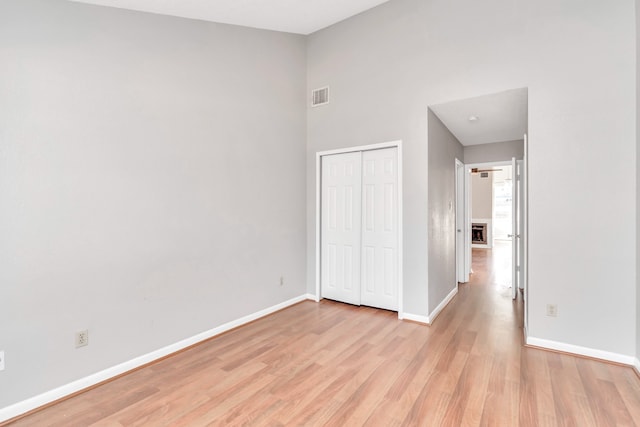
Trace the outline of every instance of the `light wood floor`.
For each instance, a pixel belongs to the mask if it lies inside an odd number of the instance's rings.
[[[522,304],[511,302],[509,288],[499,279],[505,275],[493,267],[499,265],[488,250],[474,250],[474,282],[460,286],[459,294],[430,327],[397,320],[396,313],[324,301],[320,303],[305,302],[238,329],[16,422],[13,426],[165,426],[238,425],[435,426],[640,426],[640,381],[631,368],[522,347]]]

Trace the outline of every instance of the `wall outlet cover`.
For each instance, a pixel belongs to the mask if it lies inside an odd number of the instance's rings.
[[[75,347],[77,348],[85,346],[89,345],[88,344],[88,330],[83,330],[85,331],[80,331],[76,333],[75,338]]]

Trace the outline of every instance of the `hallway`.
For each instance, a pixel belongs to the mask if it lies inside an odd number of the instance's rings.
[[[512,260],[512,244],[510,241],[498,240],[494,240],[492,249],[486,249],[472,248],[472,270],[477,274],[471,275],[470,280],[480,284],[485,283],[491,286],[502,288],[510,288],[512,281],[512,272],[511,268]]]
[[[324,300],[319,303],[306,301],[236,329],[17,421],[16,426],[177,426],[229,425],[442,426],[627,426],[640,425],[640,380],[630,368],[522,346],[522,300],[512,301],[509,288],[501,281],[500,263],[491,250],[478,250],[474,259],[474,272],[471,283],[460,285],[458,294],[431,326],[398,320],[395,312],[355,306]]]

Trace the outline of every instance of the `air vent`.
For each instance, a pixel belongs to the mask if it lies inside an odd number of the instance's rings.
[[[326,87],[322,88],[316,89],[312,91],[312,107],[314,107],[326,104],[330,103],[329,102],[329,87]]]
[[[489,173],[487,172],[481,172],[481,173],[480,177],[483,178],[487,178],[489,177]]]

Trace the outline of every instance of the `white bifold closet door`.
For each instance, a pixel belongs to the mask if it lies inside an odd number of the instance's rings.
[[[364,305],[392,310],[398,310],[398,194],[397,147],[383,149],[322,156],[321,224],[321,287],[322,297],[357,305]]]
[[[323,297],[357,305],[360,305],[360,286],[361,204],[362,160],[361,152],[322,156],[321,229],[321,285]]]

